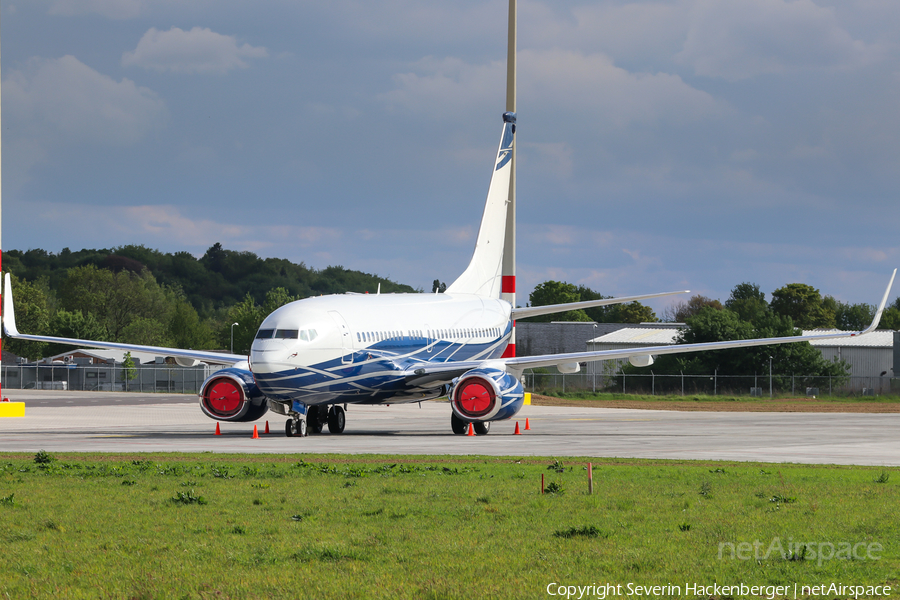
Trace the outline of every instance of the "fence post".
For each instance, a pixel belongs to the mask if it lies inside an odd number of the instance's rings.
[[[626,387],[625,383],[627,375],[626,373],[623,373],[623,394],[627,393],[626,392]]]
[[[717,369],[715,369],[714,374],[714,396],[717,395]]]
[[[651,369],[651,395],[655,395],[655,374]]]
[[[683,371],[680,371],[681,375],[681,395],[684,396],[684,376]]]

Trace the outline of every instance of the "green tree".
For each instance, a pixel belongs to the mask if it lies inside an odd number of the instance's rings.
[[[80,311],[68,311],[64,309],[59,309],[50,321],[50,336],[101,341],[107,341],[105,329],[99,323],[92,313],[86,315]],[[46,350],[46,355],[54,356],[72,349],[70,344],[49,344]]]
[[[663,321],[681,323],[686,322],[687,319],[698,314],[704,307],[710,307],[719,310],[723,309],[721,302],[698,294],[692,297],[687,301],[679,301],[667,308],[664,313]]]
[[[765,317],[769,310],[769,306],[765,299],[765,293],[760,291],[760,285],[745,282],[735,286],[732,290],[730,296],[725,303],[725,307],[734,312],[743,320],[755,324],[759,322]]]
[[[137,374],[137,369],[133,360],[130,351],[125,353],[123,363],[123,379],[125,383],[125,390],[128,391],[128,383],[136,378]]]
[[[11,281],[12,291],[14,298],[16,324],[19,331],[26,334],[47,335],[50,323],[49,294],[45,286],[42,282],[34,283],[19,279],[16,275],[11,275]],[[13,339],[3,336],[3,349],[19,356],[34,360],[43,358],[48,343]],[[6,294],[11,290],[4,290]]]
[[[879,327],[883,329],[900,330],[900,307],[896,306],[900,303],[900,297],[897,302],[884,310],[882,317]]]
[[[236,305],[228,312],[229,320],[220,331],[220,339],[224,342],[225,347],[229,346],[231,339],[231,323],[239,323],[234,328],[234,352],[240,354],[248,354],[258,329],[267,316],[280,307],[298,299],[290,294],[283,288],[276,288],[266,292],[265,303],[261,306],[257,305],[250,292],[245,296],[244,300]]]
[[[773,291],[770,307],[773,311],[781,315],[790,317],[795,325],[803,329],[826,328],[834,327],[834,312],[825,305],[818,289],[806,284],[792,283]]]
[[[875,307],[871,305],[863,303],[855,304],[850,304],[839,301],[830,296],[827,296],[822,300],[827,310],[831,310],[835,316],[834,320],[836,328],[847,331],[856,331],[863,330],[871,324],[875,314]]]
[[[653,310],[648,306],[642,304],[639,302],[635,301],[630,303],[615,305],[617,309],[616,314],[617,318],[617,322],[628,323],[657,322],[658,320]]]
[[[212,349],[217,347],[213,331],[207,323],[202,321],[193,306],[183,298],[175,304],[169,326],[169,335],[175,347],[187,349]]]
[[[127,340],[127,343],[146,345],[170,347],[174,346],[173,341],[169,336],[169,331],[166,324],[154,318],[141,316],[136,316],[125,326],[120,335],[121,340]]]
[[[71,311],[79,311],[83,314],[93,314],[105,332],[104,338],[113,341],[139,343],[132,336],[136,335],[141,339],[160,339],[158,325],[149,326],[152,320],[164,325],[169,322],[173,305],[166,289],[159,286],[150,272],[145,270],[138,274],[124,269],[117,273],[91,265],[71,268],[59,291],[60,302],[63,309]],[[141,325],[130,327],[135,320],[140,320]],[[151,329],[152,335],[142,331],[142,327]]]
[[[582,301],[577,287],[572,284],[550,280],[537,285],[529,296],[530,306],[544,306],[577,302]],[[528,320],[535,322],[568,321],[586,322],[592,319],[582,310],[572,310],[563,312],[533,317]]]

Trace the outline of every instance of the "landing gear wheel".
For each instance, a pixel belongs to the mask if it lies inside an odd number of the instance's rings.
[[[304,419],[299,419],[296,423],[295,427],[296,433],[299,437],[305,437],[308,435],[307,426],[307,421]]]
[[[454,434],[463,435],[467,433],[468,426],[468,422],[464,421],[458,417],[455,413],[451,413],[451,428]]]
[[[329,411],[328,416],[328,427],[331,434],[339,434],[343,433],[345,426],[345,419],[346,421],[345,413],[342,407],[334,405]]]
[[[324,424],[324,419],[320,419],[319,413],[321,408],[317,406],[309,407],[307,414],[308,427],[309,433],[318,434],[322,432]]]
[[[487,435],[490,429],[490,422],[473,422],[474,433],[477,435]]]
[[[294,423],[294,419],[287,419],[285,423],[285,435],[288,437],[293,437],[295,434]]]

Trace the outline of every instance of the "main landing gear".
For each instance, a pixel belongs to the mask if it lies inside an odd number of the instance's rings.
[[[305,420],[297,413],[287,420],[285,424],[285,432],[287,437],[304,437],[310,433],[321,434],[326,423],[331,434],[343,434],[346,422],[345,410],[340,406],[333,405],[328,409],[324,406],[313,406],[308,408]]]
[[[451,413],[451,428],[454,434],[461,435],[467,434],[469,422],[461,419],[454,413]],[[484,422],[474,421],[472,422],[474,433],[477,435],[485,435],[489,433],[490,427],[490,422]]]

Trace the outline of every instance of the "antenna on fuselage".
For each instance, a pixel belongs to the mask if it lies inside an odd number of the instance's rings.
[[[511,167],[508,197],[503,257],[502,258],[501,298],[511,304],[512,308],[516,308],[516,279],[515,275],[516,227],[516,143],[513,143],[511,150]],[[516,0],[509,0],[508,47],[506,112],[516,113],[516,60],[517,38],[517,13]],[[503,357],[510,357],[515,356],[515,322],[513,322],[509,344],[503,353]]]
[[[381,285],[379,281],[377,288],[377,290],[376,295],[380,295],[380,291]]]

